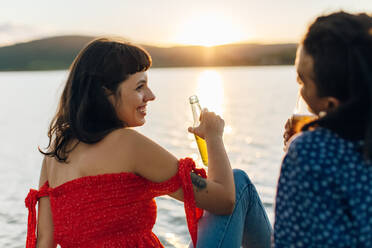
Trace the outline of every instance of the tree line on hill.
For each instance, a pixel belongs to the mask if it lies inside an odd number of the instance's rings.
[[[255,44],[230,44],[212,47],[192,46],[180,46],[167,48],[144,45],[142,46],[151,54],[153,62],[153,67],[170,67],[215,66],[236,66],[259,65],[290,65],[294,63],[297,44],[273,44],[269,45]],[[73,60],[81,49],[89,42],[96,37],[87,36],[58,36],[2,47],[0,47],[0,71],[46,70],[61,70],[69,68]]]

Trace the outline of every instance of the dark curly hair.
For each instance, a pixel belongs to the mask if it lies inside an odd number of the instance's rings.
[[[120,93],[118,89],[119,84],[125,80],[131,75],[137,72],[145,71],[151,66],[152,62],[150,55],[143,49],[137,46],[118,39],[104,38],[100,38],[91,42],[77,55],[70,68],[70,72],[60,100],[56,114],[52,120],[48,131],[49,143],[47,147],[47,152],[43,152],[39,147],[39,151],[43,154],[51,157],[55,157],[58,161],[67,163],[68,154],[73,150],[76,145],[69,149],[66,148],[71,145],[71,141],[75,140],[90,144],[96,143],[101,140],[112,131],[127,126],[117,116],[114,107],[109,101],[107,96],[108,92],[118,97]]]
[[[314,66],[315,83],[320,97],[328,96],[332,96],[336,98],[340,101],[340,105],[336,110],[329,113],[325,116],[303,127],[304,131],[315,125],[325,127],[335,132],[342,137],[349,140],[364,140],[364,144],[363,153],[367,159],[372,159],[372,17],[365,14],[357,14],[355,15],[343,12],[338,12],[325,16],[318,17],[310,27],[302,42],[305,52],[313,58]]]

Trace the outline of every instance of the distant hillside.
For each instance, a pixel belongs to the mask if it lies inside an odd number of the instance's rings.
[[[277,44],[271,45],[249,44],[232,44],[207,48],[196,46],[164,48],[151,46],[142,46],[151,54],[153,61],[153,67],[214,66],[266,65],[294,64],[296,44]],[[80,50],[90,41],[95,38],[87,36],[62,36],[58,37],[53,37],[4,47],[0,47],[0,71],[35,70],[46,70],[67,69]]]
[[[23,43],[16,44],[11,46],[4,47],[0,47],[0,70],[43,70],[64,69],[68,68],[71,63],[81,48],[88,42],[93,39],[93,37],[81,36],[62,36],[60,37],[54,37]]]

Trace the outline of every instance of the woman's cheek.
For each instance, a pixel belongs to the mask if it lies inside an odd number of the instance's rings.
[[[304,100],[306,101],[307,98],[305,94],[304,86],[302,86],[300,92],[301,95]]]

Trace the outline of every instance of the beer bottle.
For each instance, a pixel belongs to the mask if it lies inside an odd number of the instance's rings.
[[[193,127],[195,127],[199,126],[200,122],[199,120],[201,112],[201,107],[199,103],[198,97],[195,95],[194,95],[189,98],[189,99],[192,111],[194,123],[193,122]],[[203,163],[206,167],[208,164],[208,157],[206,141],[200,137],[194,134],[197,144],[200,154]]]
[[[295,134],[300,132],[303,126],[317,119],[317,116],[309,111],[308,106],[304,99],[302,97],[300,93],[299,92],[297,99],[296,105],[291,118],[290,119],[290,125],[289,136],[291,136]]]

